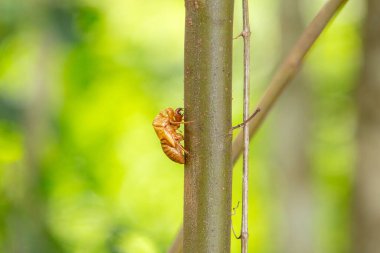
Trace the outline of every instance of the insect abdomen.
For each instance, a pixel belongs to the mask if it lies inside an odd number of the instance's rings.
[[[178,163],[183,164],[185,163],[185,159],[181,149],[178,147],[173,147],[168,144],[165,140],[162,140],[161,143],[162,149],[165,154],[173,161]]]

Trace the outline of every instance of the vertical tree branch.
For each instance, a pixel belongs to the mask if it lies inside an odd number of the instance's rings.
[[[260,101],[259,106],[261,110],[265,109],[265,113],[260,112],[255,118],[255,121],[250,122],[250,139],[256,133],[259,127],[264,120],[269,110],[276,101],[283,90],[290,82],[296,74],[298,69],[301,65],[305,56],[328,23],[337,12],[348,0],[329,0],[319,12],[300,37],[298,41],[277,70],[266,91]],[[243,149],[243,138],[242,134],[239,134],[232,144],[232,164],[236,163]],[[193,20],[190,15],[187,15],[186,20],[186,26],[192,26]],[[190,73],[186,66],[186,58],[185,61],[185,85]],[[176,241],[173,242],[173,245],[181,245],[182,236],[178,236]],[[188,0],[185,4],[194,3]],[[171,251],[171,253],[180,252],[182,251]],[[186,166],[185,173],[188,173]],[[188,50],[186,45],[184,50]],[[185,177],[185,186],[186,184],[186,175]]]
[[[301,71],[297,76],[287,90],[281,97],[278,106],[274,107],[276,113],[273,132],[274,137],[276,141],[274,145],[273,156],[275,157],[273,161],[279,168],[274,174],[274,184],[276,184],[276,194],[278,197],[278,212],[281,213],[281,218],[276,223],[274,229],[278,240],[276,249],[282,253],[296,253],[315,252],[315,227],[314,202],[311,161],[308,148],[312,141],[311,128],[313,124],[313,109],[312,111],[313,96],[310,83],[312,80],[310,74]],[[294,0],[292,1],[282,1],[280,5],[280,12],[282,45],[284,54],[290,50],[297,38],[304,28],[300,6],[303,0]]]
[[[379,252],[380,244],[380,201],[379,203],[380,189],[379,185],[380,171],[379,167],[380,161],[379,153],[380,147],[380,113],[379,109],[380,91],[380,77],[379,73],[380,51],[380,2],[377,0],[367,0],[367,14],[363,28],[363,59],[361,73],[357,91],[358,120],[357,135],[357,150],[358,154],[354,185],[353,232],[353,252],[358,253],[374,253]]]
[[[183,245],[185,253],[201,252],[211,252],[226,253],[230,252],[230,220],[232,175],[231,148],[232,144],[231,125],[231,84],[233,4],[233,0],[186,0],[185,51],[185,111],[186,121],[193,122],[185,126],[185,140],[186,148],[190,154],[186,157],[185,170],[184,211],[184,241]]]
[[[46,146],[46,135],[49,125],[48,112],[49,108],[46,106],[48,101],[50,84],[49,77],[46,73],[52,63],[52,36],[46,31],[42,31],[40,37],[34,42],[38,44],[38,50],[36,55],[34,67],[31,72],[31,80],[26,91],[26,100],[23,115],[23,121],[21,124],[23,130],[24,142],[23,148],[24,150],[23,165],[14,167],[20,177],[18,181],[23,182],[17,185],[17,194],[13,194],[9,195],[9,211],[5,216],[4,224],[5,234],[3,247],[5,252],[27,252],[31,253],[50,252],[63,252],[61,247],[52,234],[46,222],[45,201],[41,190],[42,176],[41,166],[42,152]]]
[[[241,236],[241,253],[247,253],[248,251],[248,188],[249,184],[248,180],[249,172],[249,139],[250,141],[249,132],[249,124],[244,124],[243,129],[243,137],[244,141],[243,150],[243,168],[242,191],[242,213]],[[250,36],[251,34],[249,20],[249,15],[248,0],[242,0],[243,6],[243,30],[242,35],[244,42],[244,84],[243,121],[245,122],[248,120],[249,116],[250,74]]]
[[[260,110],[254,121],[249,121],[249,128],[250,136],[252,137],[259,127],[282,91],[287,86],[297,73],[301,65],[306,54],[324,29],[329,21],[334,15],[348,0],[329,0],[322,8],[317,15],[308,26],[278,69],[274,75],[267,89],[257,106]],[[233,145],[233,153],[232,155],[233,163],[235,163],[239,157],[243,149],[243,134],[241,131],[235,139]]]

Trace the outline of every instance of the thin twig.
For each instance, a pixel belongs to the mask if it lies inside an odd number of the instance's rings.
[[[296,75],[302,63],[305,56],[328,23],[334,15],[348,0],[329,0],[322,8],[305,30],[288,55],[277,70],[270,83],[266,91],[259,102],[257,107],[261,109],[260,113],[255,118],[255,120],[249,123],[250,137],[254,135],[275,102],[284,89]],[[235,139],[233,143],[232,153],[233,164],[236,163],[243,149],[243,142],[244,140],[242,130]]]
[[[239,200],[236,206],[232,208],[233,210],[231,214],[231,216],[232,216],[236,215],[236,211],[238,208],[240,204],[240,202]]]
[[[241,235],[237,236],[236,232],[235,232],[232,220],[232,216],[236,215],[236,210],[239,206],[240,202],[239,200],[237,204],[234,208],[233,206],[233,210],[231,214],[231,227],[233,234],[234,235],[236,239],[240,239],[241,237]]]
[[[261,112],[260,111],[260,108],[257,108],[254,113],[251,114],[251,116],[249,116],[249,118],[243,122],[233,127],[232,126],[232,130],[234,130],[242,127],[246,124],[257,115],[257,113]]]
[[[248,251],[248,188],[249,184],[248,180],[249,170],[249,124],[244,124],[243,127],[243,167],[242,190],[242,216],[241,233],[240,237],[241,241],[241,253],[247,253]],[[251,34],[249,20],[249,15],[248,0],[242,0],[243,10],[243,30],[242,35],[244,43],[244,84],[243,117],[243,121],[247,122],[249,118],[250,85],[250,38]]]
[[[314,43],[327,24],[338,11],[348,0],[329,0],[322,8],[313,20],[305,30],[296,44],[277,70],[268,87],[267,90],[261,99],[258,106],[263,112],[259,113],[254,121],[250,123],[250,138],[252,138],[263,121],[268,112],[283,90],[295,76],[298,70],[301,65],[306,54]],[[233,164],[236,163],[243,149],[243,137],[241,132],[233,142],[232,155]],[[178,236],[172,245],[182,245],[183,237]],[[182,252],[182,247],[177,247],[181,249],[177,251],[170,251],[170,253],[178,253]],[[182,234],[182,228],[180,232]]]

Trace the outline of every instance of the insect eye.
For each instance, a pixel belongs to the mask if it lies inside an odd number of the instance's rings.
[[[183,110],[185,109],[181,108],[177,108],[175,111],[176,114],[179,115],[183,116]]]

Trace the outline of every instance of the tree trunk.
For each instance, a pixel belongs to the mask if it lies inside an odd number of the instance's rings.
[[[276,231],[278,231],[279,240],[278,249],[282,252],[296,253],[313,252],[312,195],[311,190],[310,159],[307,151],[310,143],[310,115],[312,115],[310,101],[311,92],[307,84],[307,76],[301,72],[280,99],[279,107],[276,111],[276,118],[277,122],[275,130],[276,168],[277,187],[279,195],[279,200],[281,216]],[[282,35],[283,54],[287,53],[304,29],[299,9],[299,0],[285,1],[280,3],[281,13]]]
[[[379,108],[380,94],[380,74],[379,70],[380,58],[380,2],[377,0],[367,0],[368,9],[364,29],[363,48],[364,46],[362,71],[360,81],[358,85],[358,111],[359,117],[357,138],[358,150],[358,159],[354,190],[354,208],[355,212],[354,221],[354,252],[361,253],[375,253],[379,252],[380,246],[380,186],[379,182],[380,178],[380,112]]]
[[[232,46],[233,0],[211,0],[207,1],[193,0],[186,0],[185,55],[185,121],[192,121],[185,126],[185,147],[189,152],[186,158],[185,171],[184,210],[184,253],[200,252],[210,252],[226,253],[230,251],[230,229],[232,165],[231,156],[232,137],[231,132],[231,78]]]
[[[35,66],[36,68],[33,74],[27,96],[28,100],[25,104],[24,135],[24,166],[15,169],[19,169],[20,179],[21,183],[16,189],[19,194],[10,194],[9,204],[10,209],[5,220],[6,228],[5,248],[7,253],[36,253],[45,252],[58,253],[63,252],[62,248],[53,236],[46,222],[45,200],[43,198],[41,190],[42,181],[41,162],[42,156],[41,151],[46,143],[46,133],[48,126],[47,110],[49,83],[47,79],[46,70],[51,62],[51,39],[48,34],[43,33],[41,39]]]

